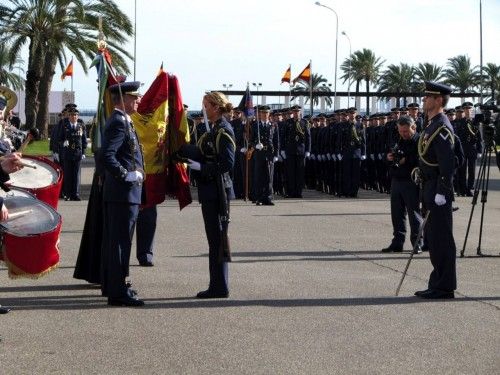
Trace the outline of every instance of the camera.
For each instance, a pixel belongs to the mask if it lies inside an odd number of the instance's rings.
[[[393,148],[391,150],[392,156],[393,154],[392,166],[396,168],[399,168],[401,165],[401,161],[405,156],[405,152],[400,148],[398,144],[395,144]]]

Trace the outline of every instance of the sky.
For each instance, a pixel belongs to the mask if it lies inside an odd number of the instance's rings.
[[[144,93],[155,77],[162,62],[166,71],[176,75],[180,82],[183,100],[193,110],[200,109],[202,96],[206,90],[224,90],[223,85],[232,85],[232,90],[245,90],[247,82],[262,83],[261,90],[288,90],[288,84],[280,84],[282,75],[291,63],[293,78],[312,60],[312,73],[320,73],[333,84],[335,73],[335,52],[336,18],[332,11],[314,4],[316,0],[260,0],[246,1],[224,0],[137,0],[137,44],[136,79],[144,83]],[[349,40],[341,32],[346,32],[351,42],[352,52],[367,47],[385,61],[384,66],[402,63],[415,64],[426,62],[445,65],[448,58],[463,54],[469,55],[474,66],[480,64],[479,31],[479,0],[322,0],[321,3],[335,10],[338,16],[337,91],[347,91],[347,83],[342,84],[340,65],[349,55]],[[482,0],[483,18],[483,64],[490,62],[500,65],[500,0]],[[74,82],[76,101],[80,109],[95,109],[97,100],[96,74],[94,68],[86,76],[79,65],[75,63]],[[134,0],[115,0],[119,7],[134,21]],[[64,82],[55,77],[52,90],[70,90],[71,84],[69,77]],[[237,105],[241,97],[230,96],[232,103]],[[133,62],[129,61],[131,73],[127,79],[133,80]],[[133,55],[133,37],[129,44],[129,50]],[[56,70],[56,77],[62,73]]]

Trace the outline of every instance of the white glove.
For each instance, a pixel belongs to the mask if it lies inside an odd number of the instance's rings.
[[[194,170],[199,171],[201,170],[201,166],[200,163],[190,159],[186,159],[188,160],[188,165],[190,169]]]
[[[370,157],[373,162],[375,159],[375,158],[374,154],[370,154]]]
[[[53,160],[57,162],[59,161],[59,157],[58,153],[53,153]]]
[[[331,154],[329,153],[327,153],[326,156],[328,160],[331,160]]]
[[[480,152],[477,156],[479,157],[477,158],[481,158],[482,156],[482,154]]]
[[[284,158],[282,159],[286,159],[286,153],[283,149],[283,151],[281,151],[281,156]]]
[[[67,140],[66,139],[63,143],[63,147],[68,147],[69,145],[69,141]]]
[[[441,206],[445,204],[446,203],[446,199],[444,195],[440,194],[436,194],[434,200],[437,206]]]
[[[314,154],[311,154],[311,158],[312,160],[316,160],[316,158]]]
[[[283,159],[281,155],[279,157],[278,155],[278,160],[279,162],[283,162]]]
[[[258,150],[262,150],[264,146],[263,145],[262,143],[259,143],[254,147]]]
[[[141,172],[136,170],[137,171],[131,171],[127,172],[127,174],[125,178],[125,181],[130,182],[136,182],[141,183],[143,180],[143,176]]]
[[[243,147],[240,149],[241,154],[242,153],[246,153],[247,152],[247,148]]]
[[[378,159],[381,160],[382,160],[382,154],[378,154]]]
[[[308,158],[309,158],[310,154],[310,152],[305,152],[305,157]]]
[[[342,159],[342,155],[340,154],[337,155],[339,161],[343,160]]]
[[[361,155],[361,159],[362,161],[366,160],[366,155]]]
[[[323,161],[323,155],[318,155],[318,159],[319,161]]]
[[[86,158],[85,154],[82,154],[81,160],[84,160]]]
[[[278,161],[278,157],[274,156],[276,157],[273,157],[273,162],[277,162]]]

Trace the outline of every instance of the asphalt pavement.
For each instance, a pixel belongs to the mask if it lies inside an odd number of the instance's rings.
[[[177,202],[170,199],[159,206],[153,268],[139,267],[132,249],[130,276],[134,287],[147,304],[142,308],[109,307],[99,288],[72,278],[87,207],[94,161],[88,159],[82,171],[82,202],[60,201],[59,210],[63,218],[60,248],[61,258],[59,268],[41,279],[8,279],[5,267],[0,265],[0,304],[12,307],[11,313],[0,316],[0,374],[300,374],[500,374],[500,172],[492,163],[488,196],[485,208],[481,250],[490,257],[476,257],[482,204],[476,205],[465,257],[457,259],[458,287],[455,300],[427,301],[413,297],[413,292],[426,288],[431,266],[427,252],[414,257],[399,297],[395,297],[395,291],[409,256],[410,244],[408,239],[403,253],[381,253],[380,249],[389,244],[392,230],[387,195],[361,190],[358,199],[341,199],[306,190],[303,199],[277,199],[275,206],[256,206],[244,201],[232,202],[230,232],[233,260],[230,266],[230,298],[214,300],[197,300],[194,295],[208,286],[208,248],[199,204],[195,202],[180,212]],[[457,249],[461,251],[471,210],[471,198],[459,197],[455,201],[454,230]]]

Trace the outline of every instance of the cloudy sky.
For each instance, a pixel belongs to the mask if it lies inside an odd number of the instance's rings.
[[[145,83],[144,92],[149,86],[163,61],[165,70],[179,76],[184,102],[190,105],[190,109],[199,109],[202,96],[205,90],[223,89],[223,84],[233,84],[232,89],[244,89],[247,82],[261,82],[263,90],[288,90],[287,84],[280,85],[281,78],[288,65],[292,64],[292,76],[296,75],[312,60],[313,72],[323,74],[332,83],[334,79],[335,41],[335,14],[329,10],[315,5],[315,0],[261,0],[247,1],[225,0],[137,0],[137,68],[136,79]],[[349,54],[349,41],[341,32],[345,31],[352,44],[352,51],[368,47],[385,60],[385,66],[391,64],[429,62],[444,66],[448,58],[461,54],[467,54],[475,65],[479,65],[479,0],[321,0],[338,13],[338,67]],[[492,62],[500,65],[500,0],[483,0],[483,63]],[[95,70],[90,71],[87,77],[76,64],[74,82],[77,102],[80,108],[91,109],[96,106]],[[134,21],[134,0],[115,0],[121,8]],[[62,82],[55,78],[53,90],[70,90],[70,78]],[[347,85],[338,80],[337,91],[347,90]],[[240,97],[231,97],[231,101],[238,102]],[[129,50],[133,53],[133,39]],[[133,61],[129,64],[133,72]]]

